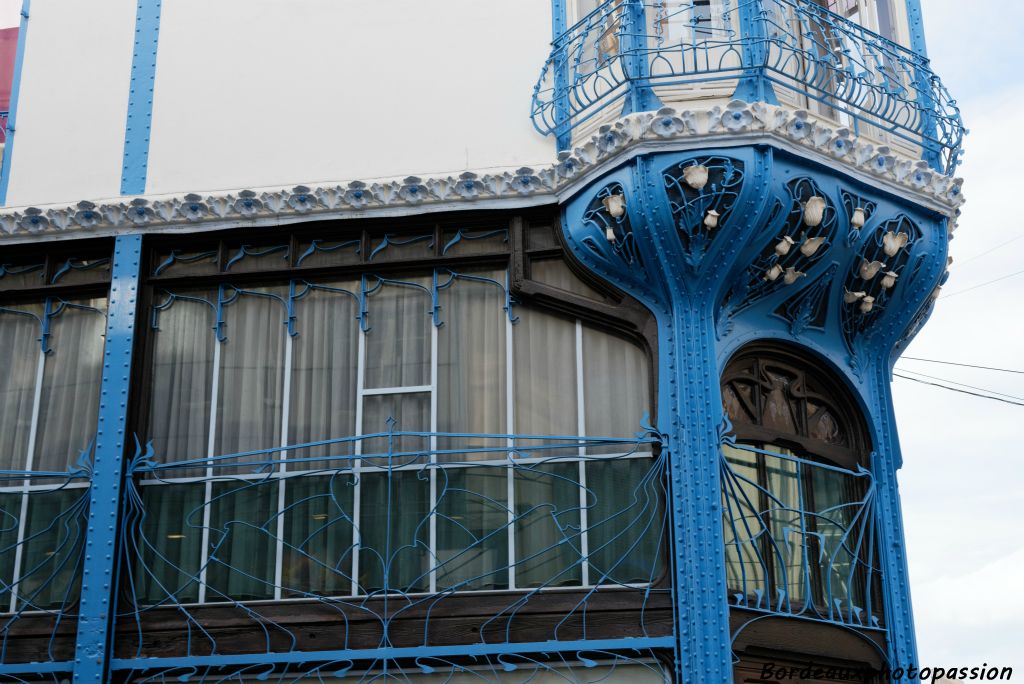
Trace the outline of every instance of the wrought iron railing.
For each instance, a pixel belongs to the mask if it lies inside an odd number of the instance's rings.
[[[502,681],[526,681],[537,674],[564,669],[628,667],[654,671],[653,650],[672,646],[672,596],[666,573],[665,457],[651,433],[625,439],[400,432],[391,421],[382,433],[221,456],[164,462],[143,448],[128,467],[122,537],[125,566],[112,665],[115,670],[155,673],[157,679],[230,666],[249,672],[285,665],[290,676],[320,676],[355,668],[371,672],[410,667],[417,672],[453,675],[489,668],[506,672]]]
[[[726,1],[718,12],[697,3],[670,3],[666,0],[606,0],[557,38],[534,91],[532,117],[538,131],[563,137],[612,108],[632,110],[656,107],[659,97],[667,101],[710,96],[770,99],[775,95],[855,130],[893,136],[916,147],[949,175],[958,164],[964,129],[958,108],[925,57],[808,0],[740,0],[736,5]],[[751,87],[758,82],[771,88]]]
[[[873,478],[867,470],[854,471],[800,458],[775,447],[766,449],[730,442],[723,446],[722,471],[726,572],[731,605],[758,612],[799,617],[862,629],[884,629],[880,594],[880,564],[876,538]]]

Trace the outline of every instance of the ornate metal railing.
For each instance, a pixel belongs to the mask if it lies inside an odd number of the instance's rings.
[[[163,462],[141,447],[128,468],[122,542],[125,564],[112,667],[160,680],[189,675],[217,678],[272,671],[289,679],[356,671],[454,674],[500,670],[502,681],[526,681],[549,670],[574,682],[574,667],[591,673],[629,666],[639,674],[661,672],[653,659],[656,649],[673,648],[673,615],[668,568],[664,476],[666,458],[655,435],[646,432],[631,439],[400,432],[392,420],[382,433],[213,457]]]
[[[89,453],[83,455],[77,467],[69,472],[49,472],[34,470],[0,472],[0,676],[25,679],[46,678],[70,671],[73,657],[88,510],[91,461]]]
[[[965,130],[956,104],[932,69],[928,59],[808,0],[739,0],[735,5],[726,0],[718,13],[695,3],[670,3],[665,0],[607,0],[557,38],[534,91],[532,115],[536,130],[564,138],[574,129],[591,121],[613,106],[628,111],[658,108],[659,99],[678,100],[710,96],[787,101],[854,129],[889,135],[923,148],[923,155],[949,175],[957,166]]]
[[[873,478],[867,470],[853,471],[731,441],[723,445],[722,472],[726,569],[731,605],[763,613],[799,617],[862,629],[883,629],[879,562],[876,538]]]

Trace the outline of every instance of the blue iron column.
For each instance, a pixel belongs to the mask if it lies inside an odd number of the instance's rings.
[[[633,185],[643,211],[643,222],[639,227],[645,260],[659,271],[656,276],[664,280],[668,310],[656,311],[659,330],[659,429],[664,433],[670,454],[669,481],[676,608],[677,680],[681,682],[732,682],[732,657],[729,627],[729,609],[726,601],[724,545],[722,537],[719,431],[721,416],[715,337],[713,287],[706,281],[691,277],[683,270],[684,259],[676,233],[677,228],[664,198],[664,180],[649,158],[638,158],[633,168]]]
[[[765,72],[768,56],[768,43],[765,12],[761,0],[750,0],[740,3],[738,8],[741,34],[741,51],[743,62],[743,75],[740,79],[733,97],[748,102],[766,102],[770,104],[779,104],[772,85],[766,76]]]
[[[99,412],[90,493],[88,525],[85,546],[74,672],[74,682],[96,684],[103,681],[109,653],[109,636],[116,595],[116,541],[128,404],[142,240],[140,235],[126,235],[117,237],[113,258],[111,287],[109,296]]]

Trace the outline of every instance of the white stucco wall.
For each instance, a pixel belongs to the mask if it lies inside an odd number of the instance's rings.
[[[131,61],[135,31],[135,2],[128,0],[104,0],[90,3],[79,0],[38,0],[32,4],[22,74],[7,202],[10,206],[40,204],[119,195]]]
[[[546,164],[555,160],[554,141],[535,132],[529,117],[532,89],[550,48],[551,0],[164,0],[162,5],[146,192],[150,194],[303,184]],[[34,0],[30,19],[7,206],[25,206],[119,196],[136,15],[134,0]]]
[[[554,160],[554,142],[535,133],[528,115],[533,86],[549,51],[551,0],[287,0],[164,0],[147,192],[158,193],[306,183],[538,164]]]

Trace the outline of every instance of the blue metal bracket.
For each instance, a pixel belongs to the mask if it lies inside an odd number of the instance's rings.
[[[74,668],[74,682],[103,682],[109,649],[109,635],[116,597],[115,556],[120,492],[124,460],[125,437],[140,271],[142,238],[139,234],[118,236],[115,245],[107,319],[99,414],[96,435],[93,475],[90,485],[90,498]]]
[[[760,2],[741,2],[738,8],[742,38],[742,50],[746,67],[734,93],[733,98],[749,102],[764,102],[775,105],[779,104],[773,86],[766,76],[764,67],[767,63],[768,40],[765,29],[764,8]]]
[[[644,5],[640,0],[626,0],[623,16],[623,24],[621,28],[621,42],[623,49],[623,62],[628,80],[628,92],[621,115],[626,115],[637,112],[654,111],[661,108],[661,103],[651,87],[649,79],[650,69],[648,54],[649,48],[647,44],[646,15]]]
[[[20,89],[28,31],[31,0],[23,0],[18,40],[14,65],[8,116],[5,133],[6,137],[0,174],[0,206],[6,205],[12,161],[17,112],[20,96]]]
[[[146,187],[157,55],[161,0],[138,0],[135,35],[125,135],[121,195],[144,194]]]

